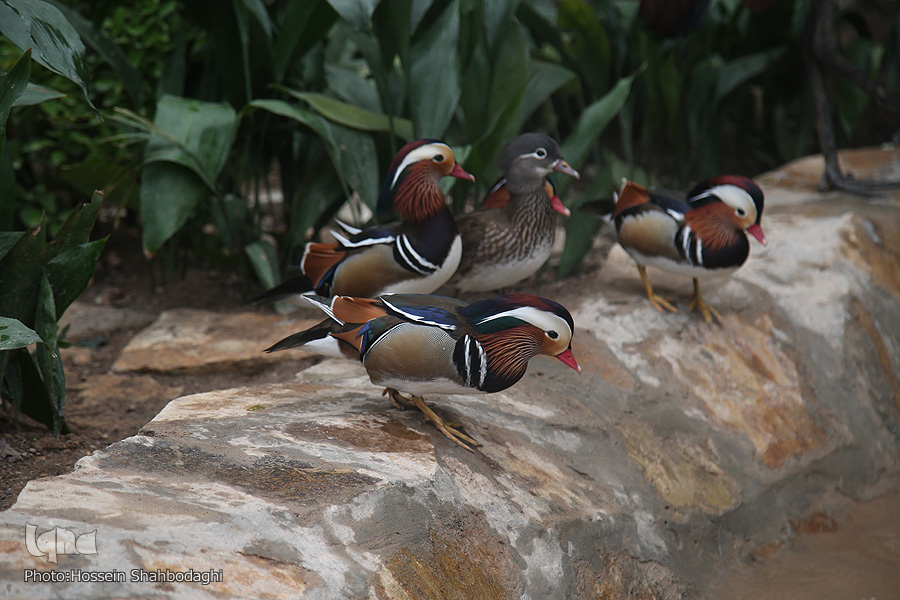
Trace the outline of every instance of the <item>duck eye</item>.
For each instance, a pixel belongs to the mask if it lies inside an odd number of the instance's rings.
[[[741,217],[743,217],[746,215],[746,211],[742,208],[737,208],[736,211],[737,215]]]
[[[444,160],[444,156],[440,154],[436,154],[432,159],[434,162],[439,163],[443,161]]]
[[[547,155],[547,150],[542,147],[540,147],[536,149],[535,154],[539,159],[544,159]]]
[[[559,338],[559,334],[555,331],[551,330],[546,332],[546,334],[550,339],[555,340]]]

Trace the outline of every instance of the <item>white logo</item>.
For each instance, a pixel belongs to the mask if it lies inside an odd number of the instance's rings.
[[[97,554],[96,541],[96,530],[77,536],[71,531],[65,528],[57,527],[36,536],[37,525],[26,524],[26,534],[25,539],[27,551],[34,557],[46,557],[50,563],[58,564],[57,556],[61,554]]]

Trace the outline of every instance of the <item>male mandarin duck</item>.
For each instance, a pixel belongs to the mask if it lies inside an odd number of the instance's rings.
[[[513,293],[468,304],[455,298],[420,294],[386,294],[374,299],[338,296],[331,299],[310,295],[304,297],[326,313],[329,318],[309,329],[287,337],[265,351],[269,352],[298,347],[320,354],[360,360],[375,385],[382,386],[394,405],[400,408],[411,404],[419,408],[444,435],[467,450],[477,442],[440,418],[423,400],[422,395],[428,393],[455,394],[499,392],[512,386],[524,376],[530,359],[539,354],[551,355],[580,373],[580,368],[571,350],[574,324],[570,313],[558,303],[529,294]],[[402,397],[401,392],[410,393],[410,398]]]
[[[652,192],[627,179],[617,197],[613,216],[618,234],[618,242],[635,260],[649,300],[656,310],[678,312],[673,304],[654,292],[646,271],[647,264],[693,278],[694,290],[689,310],[699,310],[707,322],[721,321],[720,313],[704,301],[700,290],[699,279],[712,275],[729,275],[743,265],[749,254],[749,243],[745,233],[749,233],[765,246],[766,240],[760,224],[764,206],[764,193],[753,181],[745,177],[726,175],[698,183],[688,194],[685,202]]]
[[[390,206],[402,222],[362,230],[337,221],[343,232],[331,232],[338,243],[329,244],[312,242],[307,244],[300,265],[303,276],[288,280],[263,294],[260,299],[271,299],[313,291],[322,296],[346,295],[367,297],[389,292],[430,293],[446,283],[456,270],[460,260],[462,244],[456,224],[439,183],[445,175],[474,182],[474,177],[459,166],[450,147],[434,138],[409,142],[397,153],[384,180],[378,201],[380,206]]]
[[[556,227],[554,211],[568,213],[548,182],[547,175],[554,171],[578,178],[580,174],[563,159],[557,142],[546,134],[530,133],[518,136],[506,144],[499,155],[498,162],[504,176],[490,192],[481,209],[459,216],[457,220],[463,243],[462,258],[457,272],[448,284],[461,291],[489,291],[511,286],[534,274],[548,259],[554,242]]]

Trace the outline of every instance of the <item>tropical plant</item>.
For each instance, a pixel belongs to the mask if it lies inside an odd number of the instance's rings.
[[[41,221],[27,231],[7,231],[0,227],[0,398],[13,406],[16,416],[20,411],[51,428],[57,434],[69,431],[63,416],[66,396],[64,372],[59,352],[60,343],[59,318],[87,286],[106,240],[89,240],[102,200],[102,194],[96,194],[91,203],[72,211],[59,227],[53,240],[48,243],[46,228]],[[58,13],[49,12],[46,23],[55,23],[58,36],[34,36],[22,34],[10,14],[33,14],[34,4],[23,9],[15,3],[0,5],[0,26],[6,35],[22,35],[22,40],[33,45],[42,63],[60,70],[67,77],[82,77],[75,65],[78,54],[77,38]],[[55,93],[30,86],[32,50],[28,49],[0,80],[0,165],[6,165],[0,177],[7,178],[4,187],[8,186],[10,157],[6,147],[6,125],[11,108],[53,97]],[[0,214],[0,222],[7,224],[12,221],[11,203]],[[60,47],[72,43],[67,54]],[[35,344],[34,354],[27,349]]]

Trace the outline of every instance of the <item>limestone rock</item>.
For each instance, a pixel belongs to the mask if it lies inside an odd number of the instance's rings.
[[[106,589],[90,584],[23,583],[23,570],[123,573],[115,597],[436,599],[441,598],[575,599],[604,597],[693,598],[717,570],[748,556],[767,556],[781,549],[794,526],[828,510],[835,498],[865,498],[900,486],[900,344],[900,202],[897,197],[865,198],[816,191],[813,183],[770,174],[760,178],[768,198],[763,224],[771,244],[752,248],[749,261],[733,278],[704,287],[704,297],[724,314],[724,325],[708,325],[695,314],[660,315],[648,304],[632,260],[614,247],[588,289],[561,293],[576,322],[574,350],[584,369],[580,376],[553,360],[536,358],[522,382],[501,394],[428,397],[438,411],[484,444],[470,454],[443,437],[418,412],[393,409],[358,365],[329,358],[298,373],[296,380],[197,394],[173,400],[138,434],[80,461],[72,474],[30,482],[13,507],[0,515],[0,587],[7,597],[95,598]],[[305,324],[255,320],[253,316],[169,315],[123,353],[118,369],[208,368],[249,357],[228,352],[234,344],[257,351]],[[59,526],[79,535],[96,530],[96,554],[58,554],[58,565],[25,551],[27,524],[36,525],[38,535]],[[159,571],[222,572],[222,582],[133,582],[132,575]],[[691,282],[652,272],[657,289],[686,307]],[[198,323],[180,351],[172,343],[172,323]],[[886,169],[897,163],[897,151],[877,155]],[[178,366],[153,354],[180,353]]]
[[[113,365],[113,370],[117,372],[139,371],[188,373],[199,370],[225,370],[237,365],[248,366],[279,362],[288,359],[287,353],[264,354],[263,350],[281,339],[318,321],[293,319],[271,314],[251,313],[224,314],[196,309],[175,309],[165,311],[148,327],[131,339]]]

